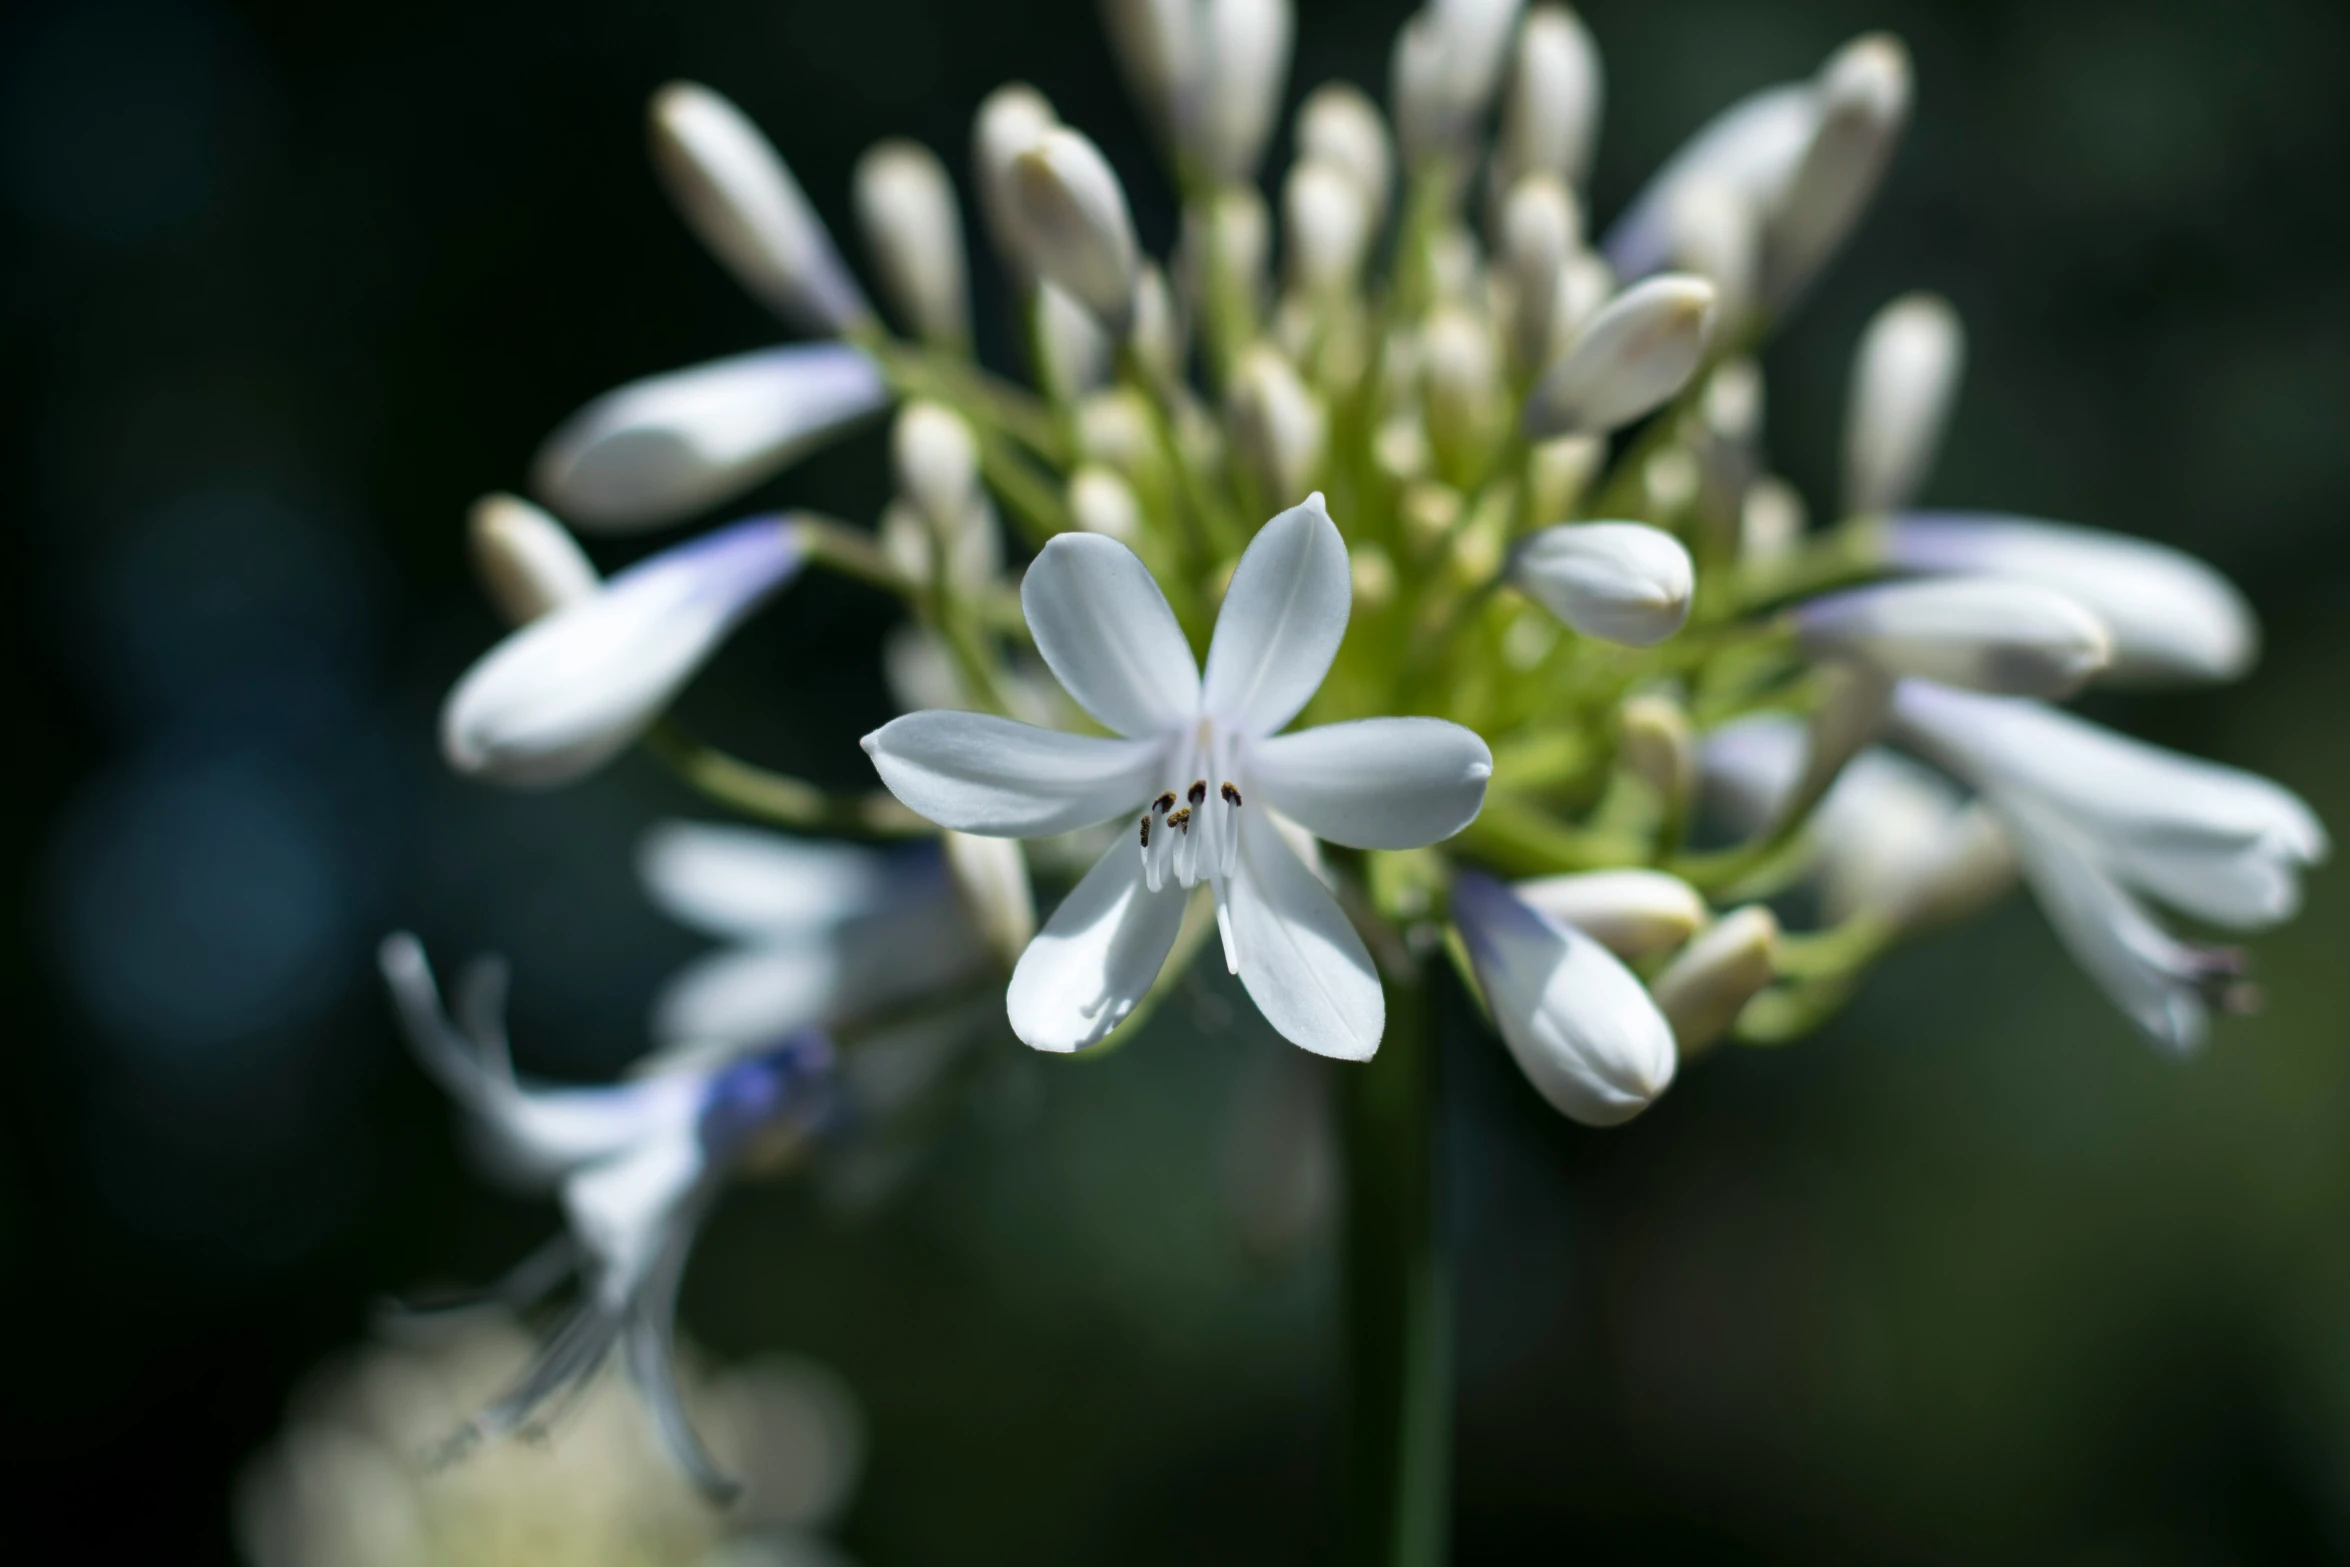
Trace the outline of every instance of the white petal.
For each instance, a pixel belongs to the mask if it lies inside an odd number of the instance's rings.
[[[565,782],[594,771],[648,728],[743,617],[796,574],[803,556],[790,525],[769,519],[735,525],[655,556],[608,582],[599,592],[515,631],[477,662],[453,688],[441,712],[443,755],[461,773],[507,784],[537,787]]]
[[[2112,643],[2102,623],[2067,594],[2029,582],[1985,576],[1876,584],[1809,600],[1791,612],[1803,650],[1815,658],[1842,656],[1863,659],[1889,675],[1921,677],[1971,689],[2048,698],[2067,696],[2110,661]]]
[[[592,596],[601,577],[571,534],[554,517],[513,495],[493,494],[478,500],[469,516],[468,539],[476,571],[497,608],[510,625],[522,625],[566,604]]]
[[[2106,625],[2116,653],[2106,683],[2134,685],[2233,679],[2248,671],[2258,654],[2259,631],[2250,606],[2228,580],[2204,562],[2162,544],[2105,531],[2005,516],[1949,513],[1907,513],[1895,519],[1884,535],[1887,561],[1909,571],[2004,575],[2038,583],[2071,595]]]
[[[1451,907],[1502,1040],[1534,1086],[1555,1109],[1580,1122],[1599,1126],[1618,1125],[1649,1105],[1671,1082],[1678,1062],[1672,1030],[1639,981],[1598,940],[1536,911],[1489,877],[1466,871],[1455,879]]]
[[[859,159],[853,179],[857,214],[889,302],[925,341],[951,347],[967,344],[971,333],[964,235],[952,183],[943,164],[928,148],[904,139],[890,139],[871,148]]]
[[[1319,688],[1343,637],[1351,605],[1351,569],[1344,544],[1318,492],[1266,522],[1244,553],[1224,598],[1210,648],[1202,700],[1204,712],[1236,735],[1269,735],[1288,723]]]
[[[1075,1051],[1101,1041],[1141,1001],[1156,980],[1181,926],[1187,894],[1170,882],[1156,894],[1144,887],[1142,858],[1122,833],[1057,909],[1019,959],[1005,1001],[1015,1035],[1034,1048],[1055,1052]]]
[[[1667,264],[1672,252],[1671,214],[1682,191],[1692,183],[1713,180],[1739,191],[1762,210],[1773,207],[1811,142],[1819,113],[1810,83],[1788,83],[1759,92],[1730,106],[1701,128],[1645,187],[1605,236],[1601,250],[1619,278],[1628,282],[1649,275]]]
[[[616,1298],[631,1294],[670,1237],[698,1183],[709,1171],[691,1124],[663,1135],[649,1138],[620,1156],[588,1168],[565,1183],[563,1203],[576,1239],[601,1264],[598,1285]]]
[[[699,84],[673,83],[655,94],[649,110],[655,165],[688,223],[744,286],[784,317],[813,333],[836,334],[871,311],[785,162],[755,125],[731,101]]]
[[[1874,514],[1910,504],[1932,466],[1957,392],[1965,355],[1963,327],[1953,306],[1937,294],[1913,293],[1890,302],[1870,322],[1855,356],[1845,433],[1846,511],[1852,514]]]
[[[1684,881],[1660,871],[1628,868],[1549,876],[1516,883],[1512,889],[1518,899],[1549,918],[1582,931],[1619,956],[1634,959],[1659,955],[1680,945],[1709,918],[1704,899]]]
[[[1856,225],[1892,155],[1908,116],[1912,92],[1911,67],[1906,48],[1891,34],[1876,33],[1853,40],[1830,57],[1816,77],[1817,120],[1803,154],[1771,212],[1765,288],[1768,304],[1782,307],[1808,283]]]
[[[1584,634],[1636,646],[1650,645],[1675,634],[1686,620],[1694,588],[1694,566],[1685,547],[1663,531],[1630,521],[1552,525],[1526,539],[1516,553],[1510,573],[1514,582],[1566,623]]]
[[[1481,808],[1492,769],[1491,751],[1473,731],[1441,719],[1406,717],[1361,720],[1312,728],[1258,743],[1249,754],[1247,773],[1253,793],[1324,841],[1361,849],[1416,848],[1448,838],[1471,822]]]
[[[1124,192],[1110,166],[1090,139],[1068,127],[1054,126],[1012,160],[1009,188],[1030,267],[1081,302],[1113,337],[1123,337],[1131,319],[1139,254]]]
[[[739,1048],[751,1047],[822,1019],[833,1010],[841,978],[840,963],[830,944],[814,937],[786,944],[763,944],[717,951],[684,967],[666,983],[653,1005],[652,1036],[663,1046],[722,1044]]]
[[[1572,433],[1605,433],[1650,412],[1682,391],[1702,360],[1715,323],[1717,290],[1706,279],[1677,274],[1652,278],[1627,289],[1581,326],[1567,352],[1543,377],[1526,401],[1524,417],[1525,432],[1537,439]]]
[[[606,532],[634,531],[674,521],[741,494],[887,404],[890,392],[877,366],[861,351],[845,344],[823,343],[764,350],[630,383],[584,406],[550,436],[533,462],[533,487],[549,505],[583,527]]]
[[[1284,1038],[1314,1053],[1346,1060],[1366,1060],[1375,1053],[1385,1026],[1384,995],[1366,948],[1330,893],[1289,850],[1265,812],[1242,811],[1240,870],[1227,885],[1226,905],[1240,980],[1263,1015]]]
[[[816,931],[881,906],[896,889],[891,857],[878,851],[842,843],[802,839],[755,828],[666,820],[643,835],[637,854],[637,873],[651,900],[670,917],[712,935],[747,938]]]
[[[1127,736],[1163,734],[1187,725],[1200,713],[1200,679],[1190,648],[1155,579],[1131,549],[1116,540],[1095,534],[1069,533],[1051,539],[1027,571],[1021,590],[1023,612],[1041,655],[1073,699],[1104,726]]]
[[[862,743],[886,786],[911,809],[942,826],[962,832],[1014,837],[1048,836],[1101,822],[1122,814],[1155,793],[1166,764],[1166,744],[1159,740],[1117,740],[1068,734],[984,714],[934,711],[902,716],[865,737]]]

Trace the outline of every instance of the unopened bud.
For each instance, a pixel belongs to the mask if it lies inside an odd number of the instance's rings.
[[[1015,160],[1059,124],[1054,109],[1041,93],[1024,83],[1010,83],[996,89],[981,104],[974,119],[972,155],[975,178],[991,240],[1002,257],[1013,266],[1024,284],[1034,276],[1014,194],[1012,172]]]
[[[1268,287],[1272,235],[1270,215],[1262,195],[1251,185],[1233,185],[1218,190],[1207,202],[1186,205],[1178,247],[1177,276],[1196,319],[1212,320],[1216,288],[1229,289],[1252,322],[1260,314]]]
[[[1791,612],[1801,645],[1812,658],[1858,658],[1895,677],[1912,676],[1982,691],[2043,698],[2066,697],[2111,661],[2112,641],[2096,617],[2060,591],[2025,582],[1987,577],[1953,577],[1872,585],[1808,601]]]
[[[888,302],[925,342],[962,347],[970,338],[970,312],[963,229],[951,180],[937,156],[916,142],[894,138],[868,149],[856,166],[853,183],[856,212]]]
[[[1464,156],[1495,91],[1521,0],[1431,0],[1399,29],[1391,58],[1390,101],[1395,107],[1398,136],[1408,165],[1433,156]]]
[[[1422,332],[1422,359],[1428,432],[1441,470],[1456,480],[1476,471],[1499,431],[1503,393],[1495,348],[1483,319],[1465,310],[1447,305],[1434,312]]]
[[[1288,74],[1294,35],[1292,0],[1203,0],[1204,18],[1201,70],[1192,112],[1181,136],[1189,154],[1221,181],[1253,180],[1275,121]]]
[[[1113,339],[1123,338],[1131,322],[1138,260],[1137,246],[1125,195],[1114,172],[1091,140],[1066,126],[1050,129],[1012,160],[1010,190],[1013,214],[1031,267],[1089,309]]]
[[[1523,901],[1560,922],[1580,929],[1626,960],[1639,961],[1673,951],[1704,925],[1709,913],[1702,897],[1681,879],[1656,870],[1629,868],[1550,876],[1516,883],[1513,890]]]
[[[1606,455],[1605,438],[1594,436],[1563,436],[1535,444],[1529,453],[1527,515],[1538,523],[1566,518],[1595,478]]]
[[[1656,408],[1679,392],[1700,364],[1713,326],[1715,291],[1703,278],[1668,275],[1643,282],[1618,297],[1581,328],[1568,352],[1543,378],[1526,402],[1525,429],[1533,437],[1610,431]]]
[[[1039,283],[1034,297],[1035,339],[1039,357],[1039,379],[1050,398],[1057,402],[1072,401],[1101,384],[1109,375],[1113,347],[1094,314],[1055,283]]]
[[[1180,384],[1185,353],[1184,325],[1165,273],[1155,261],[1145,261],[1139,270],[1134,297],[1134,316],[1128,344],[1143,369],[1163,388]]]
[[[1940,296],[1918,292],[1891,302],[1871,320],[1855,357],[1845,434],[1846,514],[1863,515],[1894,510],[1912,503],[1936,457],[1963,371],[1965,333],[1955,310]]]
[[[1074,472],[1069,482],[1069,506],[1074,521],[1081,529],[1115,538],[1131,545],[1141,534],[1141,510],[1132,488],[1113,469],[1090,463]]]
[[[1578,632],[1630,645],[1647,646],[1674,634],[1686,620],[1694,584],[1694,567],[1686,549],[1670,535],[1631,521],[1557,525],[1543,529],[1522,542],[1511,569],[1512,581]]]
[[[476,502],[469,516],[468,535],[475,570],[493,604],[509,625],[520,625],[596,592],[600,579],[594,567],[571,534],[553,516],[514,495],[486,495]]]
[[[1320,404],[1283,356],[1260,344],[1244,352],[1235,373],[1229,398],[1228,423],[1232,446],[1254,476],[1269,504],[1282,508],[1301,501],[1312,488],[1325,456],[1327,433],[1326,418]]]
[[[1322,163],[1341,170],[1355,180],[1364,197],[1374,228],[1385,215],[1393,177],[1393,156],[1386,122],[1368,96],[1347,83],[1329,83],[1312,91],[1299,108],[1294,135],[1297,160],[1302,163]]]
[[[1767,907],[1752,905],[1736,910],[1697,936],[1650,984],[1651,996],[1671,1024],[1681,1059],[1686,1060],[1717,1042],[1733,1025],[1744,1006],[1776,977],[1779,923]]]
[[[1744,322],[1756,298],[1763,264],[1763,218],[1748,195],[1733,182],[1715,179],[1691,179],[1675,192],[1667,213],[1672,265],[1707,279],[1716,287],[1720,319],[1730,328]]]
[[[1536,173],[1521,177],[1505,197],[1501,218],[1500,268],[1508,283],[1511,308],[1509,343],[1512,360],[1521,374],[1530,374],[1545,367],[1554,340],[1563,271],[1578,241],[1580,218],[1571,190],[1555,173]]]
[[[1678,702],[1654,693],[1633,697],[1624,703],[1619,715],[1619,760],[1625,771],[1648,786],[1672,813],[1684,810],[1694,795],[1697,773],[1695,738],[1688,716]]]
[[[1783,561],[1795,551],[1807,527],[1807,509],[1800,494],[1791,483],[1775,475],[1764,475],[1751,482],[1741,502],[1739,524],[1739,551],[1741,560],[1761,564]]]
[[[1293,165],[1283,188],[1283,210],[1289,262],[1294,283],[1308,294],[1322,296],[1341,294],[1355,287],[1373,237],[1370,202],[1355,178],[1332,164],[1310,161]]]
[[[1801,291],[1853,229],[1877,186],[1907,119],[1913,90],[1909,57],[1900,40],[1881,32],[1853,40],[1828,60],[1816,79],[1816,118],[1811,137],[1772,215],[1763,283],[1769,305],[1779,309]]]
[[[945,858],[962,901],[990,952],[1008,968],[1016,963],[1036,931],[1036,914],[1026,862],[1017,839],[978,836],[950,831],[942,835]]]
[[[1533,172],[1555,175],[1571,186],[1580,186],[1588,173],[1602,105],[1602,73],[1598,50],[1580,18],[1566,6],[1540,4],[1528,10],[1519,28],[1496,153],[1497,168],[1513,179]]]
[[[893,457],[898,488],[943,537],[958,527],[978,496],[978,448],[975,433],[962,417],[944,405],[928,402],[911,402],[900,411],[893,433]]]

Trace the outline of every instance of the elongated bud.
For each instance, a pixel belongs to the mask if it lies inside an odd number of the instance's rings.
[[[868,250],[881,277],[884,294],[899,315],[925,341],[947,347],[964,347],[970,340],[970,312],[964,234],[952,184],[944,164],[928,149],[907,139],[892,139],[875,145],[860,158],[854,176],[855,206]]]
[[[1536,5],[1527,11],[1519,28],[1496,153],[1496,169],[1511,181],[1536,172],[1556,176],[1571,187],[1580,187],[1588,174],[1602,106],[1602,74],[1599,53],[1583,21],[1566,5]]]
[[[1653,980],[1649,991],[1671,1025],[1681,1058],[1685,1060],[1716,1043],[1733,1025],[1744,1005],[1776,978],[1779,926],[1770,910],[1757,904],[1736,910],[1699,935]]]
[[[1512,361],[1522,375],[1542,369],[1548,362],[1556,331],[1564,267],[1579,241],[1580,218],[1573,195],[1563,180],[1551,172],[1522,176],[1509,191],[1502,206],[1499,266],[1508,282],[1510,303],[1509,347]]]
[[[1607,454],[1603,436],[1563,436],[1536,444],[1529,453],[1527,515],[1536,518],[1567,516],[1589,487]]]
[[[1134,316],[1127,343],[1142,367],[1163,390],[1181,384],[1186,350],[1184,323],[1165,273],[1155,261],[1145,261],[1139,270],[1134,297]]]
[[[1386,122],[1370,98],[1348,83],[1329,83],[1315,89],[1301,104],[1293,131],[1297,162],[1326,164],[1345,173],[1356,182],[1365,199],[1373,229],[1383,220],[1391,198],[1394,158]]]
[[[1886,168],[1907,119],[1913,91],[1908,53],[1898,39],[1883,33],[1866,35],[1842,47],[1823,67],[1816,82],[1816,119],[1811,138],[1772,215],[1764,288],[1772,308],[1782,308],[1810,281],[1855,227]]]
[[[1213,320],[1216,279],[1235,291],[1252,321],[1261,313],[1268,282],[1272,223],[1263,196],[1251,185],[1232,185],[1215,192],[1206,202],[1186,204],[1176,258],[1177,276],[1195,320]]]
[[[1012,159],[1010,189],[1017,226],[1031,267],[1087,307],[1114,339],[1123,338],[1131,322],[1138,258],[1136,241],[1123,189],[1097,147],[1080,132],[1057,126]]]
[[[1102,10],[1105,27],[1128,89],[1152,132],[1170,151],[1179,145],[1183,99],[1196,92],[1202,73],[1203,41],[1196,0],[1104,0]]]
[[[1696,740],[1687,714],[1680,704],[1665,696],[1651,693],[1627,699],[1619,714],[1619,759],[1625,770],[1649,786],[1669,810],[1677,813],[1685,809],[1694,795],[1697,776]]]
[[[533,462],[533,488],[552,508],[590,532],[632,532],[670,523],[739,495],[888,404],[890,391],[878,367],[864,352],[844,343],[820,343],[763,350],[629,383],[587,404],[550,435]]]
[[[761,602],[796,576],[804,557],[797,530],[788,520],[765,518],[740,523],[654,556],[607,582],[600,590],[512,633],[474,665],[451,691],[440,716],[443,753],[456,771],[502,784],[536,787],[571,781],[597,769],[644,732],[734,628]]]
[[[1539,531],[1520,544],[1511,568],[1512,581],[1571,627],[1587,635],[1636,646],[1650,645],[1673,635],[1686,620],[1694,584],[1694,567],[1686,549],[1670,535],[1636,522],[1560,524]]]
[[[1079,528],[1112,537],[1131,545],[1141,536],[1142,522],[1140,506],[1130,486],[1114,470],[1098,464],[1088,464],[1075,471],[1069,482],[1069,505],[1073,519]]]
[[[1882,906],[1886,915],[1906,930],[1919,930],[1952,923],[1982,910],[2014,886],[2019,869],[2015,849],[1993,813],[1978,801],[1967,804],[1946,821],[1902,887],[1888,890]]]
[[[1033,302],[1036,329],[1035,340],[1040,357],[1038,377],[1047,394],[1057,402],[1072,401],[1102,384],[1109,376],[1113,346],[1093,312],[1057,285],[1047,281],[1038,285]]]
[[[1294,36],[1294,13],[1290,0],[1204,0],[1203,59],[1194,108],[1183,136],[1190,154],[1222,181],[1253,180],[1273,128],[1288,75]]]
[[[696,83],[673,83],[653,95],[649,114],[652,151],[657,170],[688,224],[746,288],[786,319],[809,331],[833,336],[872,312],[783,159],[751,121],[728,99]]]
[[[1294,285],[1312,296],[1334,296],[1352,290],[1359,277],[1371,243],[1373,216],[1369,199],[1354,177],[1332,164],[1309,160],[1292,165],[1283,189],[1283,212],[1289,264]]]
[[[1034,279],[1034,271],[1013,188],[1012,172],[1015,160],[1060,123],[1051,104],[1038,90],[1024,83],[1010,83],[995,89],[981,104],[974,118],[972,152],[973,170],[990,238],[1000,256],[1012,267],[1023,286]]]
[[[1321,405],[1284,357],[1261,343],[1244,352],[1235,372],[1229,397],[1228,426],[1234,449],[1251,471],[1270,505],[1285,507],[1303,500],[1311,490],[1326,453],[1327,425]]]
[[[1442,472],[1454,480],[1478,467],[1501,429],[1503,388],[1495,345],[1482,317],[1458,306],[1442,306],[1432,313],[1421,335],[1421,355],[1428,431]]]
[[[976,436],[962,416],[938,403],[912,402],[901,409],[893,433],[893,457],[898,488],[943,538],[958,529],[978,499],[978,453]]]
[[[965,511],[957,518],[935,523],[910,502],[895,499],[883,508],[877,537],[884,556],[907,580],[921,587],[934,582],[935,568],[943,561],[951,588],[966,595],[978,591],[1002,571],[1002,549],[997,518],[985,497],[975,493]]]
[[[1845,433],[1846,513],[1863,514],[1891,511],[1910,503],[1933,465],[1958,387],[1964,362],[1964,332],[1955,309],[1937,294],[1913,293],[1887,304],[1869,323],[1855,357]]]
[[[1791,483],[1775,475],[1762,475],[1750,483],[1741,502],[1739,516],[1739,551],[1742,562],[1765,563],[1783,561],[1793,553],[1808,527],[1808,513],[1800,493]]]
[[[1720,319],[1733,328],[1747,319],[1760,292],[1765,256],[1764,217],[1748,194],[1731,181],[1709,178],[1688,180],[1673,196],[1667,214],[1672,266],[1705,278],[1715,286]]]
[[[567,530],[552,516],[516,496],[494,493],[477,500],[469,516],[468,535],[475,571],[496,608],[509,625],[521,625],[595,592],[600,580],[596,569]]]
[[[1811,657],[1858,657],[1895,676],[1914,676],[1977,690],[2050,698],[2068,695],[2111,661],[2111,641],[2102,623],[2064,593],[2022,581],[1956,577],[1875,585],[1810,600],[1792,612],[1800,643]]]
[[[1674,247],[1673,211],[1685,190],[1699,182],[1719,182],[1737,190],[1766,222],[1811,140],[1818,119],[1815,87],[1800,81],[1772,87],[1733,104],[1701,128],[1646,185],[1605,234],[1600,247],[1618,277],[1628,281],[1647,276],[1670,263]]]
[[[990,952],[1008,969],[1015,963],[1036,932],[1036,912],[1026,862],[1018,840],[998,837],[984,837],[949,831],[942,836],[946,861],[965,908]]]
[[[1646,1107],[1670,1085],[1677,1063],[1673,1034],[1665,1018],[1635,977],[1598,940],[1532,907],[1496,881],[1466,870],[1454,879],[1451,910],[1503,1042],[1535,1088],[1558,1111],[1582,1123],[1599,1126],[1620,1124]]]
[[[1465,156],[1494,94],[1520,7],[1520,0],[1431,0],[1399,29],[1391,59],[1390,101],[1395,107],[1398,137],[1407,163],[1415,164],[1428,156]]]
[[[2251,607],[2233,584],[2211,566],[2181,551],[2152,541],[2095,529],[1994,514],[1910,512],[1897,515],[1880,534],[1886,563],[1908,571],[2014,577],[2058,590],[2092,612],[2111,635],[2114,656],[2103,682],[2131,686],[2230,680],[2248,672],[2258,656],[2259,629]]]
[[[1713,327],[1715,296],[1712,284],[1691,276],[1666,276],[1648,280],[1624,292],[1581,327],[1567,353],[1544,376],[1527,400],[1524,418],[1527,435],[1537,438],[1573,433],[1605,433],[1638,418],[1678,394],[1701,363]]]
[[[1621,958],[1633,961],[1659,956],[1677,948],[1706,923],[1709,915],[1704,899],[1685,882],[1662,871],[1628,868],[1558,875],[1519,882],[1512,889],[1521,900],[1553,919],[1587,933]]]

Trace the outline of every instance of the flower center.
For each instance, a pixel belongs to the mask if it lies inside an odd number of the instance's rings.
[[[1220,880],[1231,875],[1237,864],[1242,789],[1232,780],[1236,767],[1230,742],[1221,739],[1205,720],[1176,756],[1189,780],[1161,792],[1142,813],[1137,827],[1147,887],[1159,891],[1170,875],[1185,889],[1204,879]]]

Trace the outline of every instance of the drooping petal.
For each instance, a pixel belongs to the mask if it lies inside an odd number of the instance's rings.
[[[673,919],[716,936],[746,939],[816,931],[876,908],[889,899],[899,879],[889,855],[851,844],[803,839],[749,827],[668,820],[646,832],[636,854],[639,878],[653,902]]]
[[[533,463],[533,487],[542,499],[576,524],[602,533],[636,531],[675,521],[741,494],[886,405],[891,394],[878,368],[861,350],[841,343],[816,343],[763,350],[629,383],[585,405],[548,437]]]
[[[1455,878],[1452,911],[1503,1041],[1534,1086],[1553,1107],[1576,1121],[1598,1126],[1618,1125],[1646,1107],[1672,1082],[1677,1063],[1673,1030],[1639,981],[1598,940],[1537,911],[1487,876],[1467,871]]]
[[[652,557],[607,582],[598,592],[517,629],[477,662],[453,688],[440,714],[444,757],[461,773],[508,785],[535,787],[569,782],[597,769],[641,735],[745,617],[795,576],[805,557],[791,522],[768,518],[737,524]]]
[[[1343,638],[1351,606],[1351,568],[1343,541],[1318,492],[1266,522],[1244,553],[1225,596],[1208,656],[1201,708],[1220,725],[1239,735],[1270,735],[1288,723],[1317,691]]]
[[[1588,635],[1636,646],[1648,646],[1675,634],[1686,621],[1695,585],[1695,569],[1685,546],[1664,531],[1633,521],[1561,524],[1543,529],[1523,541],[1510,566],[1511,580],[1574,629]]]
[[[1385,1029],[1384,995],[1367,949],[1328,889],[1290,851],[1265,812],[1242,811],[1239,871],[1227,885],[1227,910],[1238,975],[1255,1004],[1275,1030],[1305,1050],[1339,1059],[1366,1060],[1374,1054]]]
[[[1164,734],[1189,724],[1200,712],[1200,680],[1192,652],[1156,580],[1129,547],[1104,535],[1071,532],[1051,539],[1027,571],[1021,590],[1023,611],[1040,653],[1073,699],[1104,726],[1129,737]]]
[[[688,965],[668,981],[653,1004],[652,1036],[663,1047],[720,1044],[745,1048],[816,1021],[831,1011],[841,976],[839,960],[829,944],[812,937],[805,940],[722,949]]]
[[[901,716],[861,741],[886,786],[910,809],[951,830],[1006,837],[1046,836],[1105,821],[1151,796],[1165,767],[1166,743],[1158,739],[1118,740],[1068,734],[984,714],[932,711]]]
[[[1472,730],[1437,718],[1408,717],[1360,720],[1317,727],[1273,738],[1251,748],[1248,774],[1254,793],[1321,839],[1356,849],[1404,849],[1437,842],[1465,828],[1481,808],[1492,769],[1491,750]]]
[[[1140,1003],[1156,980],[1180,928],[1188,895],[1171,882],[1155,893],[1145,886],[1142,860],[1127,837],[1121,834],[1056,910],[1019,959],[1007,990],[1006,1009],[1014,1033],[1034,1049],[1066,1053],[1098,1043]]]

